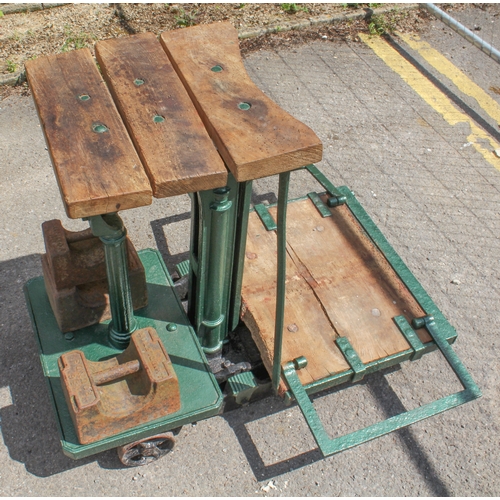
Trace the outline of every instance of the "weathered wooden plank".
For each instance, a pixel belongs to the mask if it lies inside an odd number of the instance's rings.
[[[152,191],[146,174],[118,112],[88,49],[36,59],[26,63],[27,75],[44,133],[67,214],[72,218],[86,217],[150,204],[152,200]],[[106,131],[99,133],[95,128],[104,124]]]
[[[339,335],[347,337],[363,362],[367,363],[408,349],[409,345],[393,321],[393,316],[404,315],[408,321],[426,315],[382,255],[363,233],[346,205],[331,209],[332,217],[322,219],[314,205],[308,201],[289,204],[289,219],[298,221],[288,227],[287,240],[294,251],[289,254],[298,267],[303,267],[302,274],[313,289]],[[424,341],[430,340],[426,333]]]
[[[323,219],[311,201],[307,200],[288,204],[287,237],[287,267],[283,363],[302,355],[308,359],[307,369],[298,371],[301,382],[305,384],[348,369],[348,365],[336,345],[334,340],[339,336],[347,337],[363,362],[368,363],[408,349],[409,345],[392,320],[393,316],[404,315],[410,322],[413,317],[423,316],[424,312],[384,258],[363,232],[346,206],[331,208],[332,216]],[[242,292],[244,306],[243,319],[249,328],[261,352],[266,369],[271,370],[273,359],[273,346],[275,315],[276,273],[276,232],[267,232],[256,213],[251,213],[250,218]],[[418,330],[422,342],[431,340],[425,330]],[[276,208],[271,208],[270,212],[276,219]]]
[[[314,132],[282,109],[261,92],[248,76],[241,58],[236,29],[228,22],[224,22],[162,33],[160,39],[173,65],[187,89],[209,133],[230,170],[238,181],[246,181],[295,169],[307,164],[320,161],[322,157],[322,144]]]
[[[309,362],[306,368],[298,372],[301,383],[306,384],[326,377],[331,374],[346,370],[349,366],[334,342],[337,334],[323,310],[321,304],[293,261],[287,257],[285,319],[284,340],[282,357],[283,363],[304,355]],[[266,368],[271,374],[274,356],[274,338],[276,299],[276,233],[265,229],[258,215],[254,212],[250,214],[242,292],[243,308],[243,319],[259,349]]]
[[[227,184],[227,171],[190,98],[155,35],[150,32],[132,36],[102,41],[96,44],[96,56],[104,76],[143,163],[153,188],[153,195],[159,198],[221,187]]]

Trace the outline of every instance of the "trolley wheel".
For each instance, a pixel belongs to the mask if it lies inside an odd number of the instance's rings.
[[[146,465],[161,458],[172,450],[175,444],[175,439],[172,432],[168,432],[140,440],[117,448],[118,457],[125,466],[141,466]]]

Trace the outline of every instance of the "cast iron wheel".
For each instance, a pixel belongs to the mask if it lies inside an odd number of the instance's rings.
[[[146,465],[161,458],[172,450],[175,444],[174,433],[168,432],[166,433],[150,437],[117,448],[118,456],[121,462],[126,466],[131,466],[133,467]]]

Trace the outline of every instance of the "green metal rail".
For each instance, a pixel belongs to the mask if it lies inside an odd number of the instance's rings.
[[[437,327],[433,317],[425,316],[414,321],[414,328],[420,328],[425,327],[464,387],[464,390],[419,407],[343,436],[331,439],[326,432],[318,416],[316,411],[298,377],[296,371],[305,366],[304,359],[286,363],[283,368],[282,373],[300,408],[323,455],[328,456],[353,447],[407,426],[475,399],[481,396],[481,391],[475,383],[465,367]]]

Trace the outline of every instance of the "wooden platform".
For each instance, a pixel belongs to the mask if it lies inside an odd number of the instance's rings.
[[[27,77],[31,88],[67,214],[72,218],[88,217],[151,204],[153,196],[159,198],[223,187],[227,182],[227,166],[239,183],[295,169],[322,160],[322,143],[313,131],[283,110],[260,91],[247,74],[241,58],[236,29],[229,23],[216,23],[163,33],[160,42],[152,32],[102,41],[95,45],[98,68],[89,50],[83,49],[26,62]]]
[[[421,308],[382,255],[365,234],[346,205],[330,209],[332,216],[323,218],[311,201],[307,199],[288,204],[287,239],[287,261],[285,323],[282,363],[304,355],[308,361],[307,367],[298,372],[303,386],[350,368],[334,341],[339,336],[346,336],[364,364],[407,350],[410,346],[393,321],[394,316],[403,315],[409,321],[425,314]],[[242,290],[243,320],[251,331],[268,371],[272,373],[276,298],[276,233],[265,228],[255,211],[250,216]],[[430,338],[425,330],[418,330],[418,334],[422,342],[428,342]],[[276,221],[276,207],[268,210]],[[286,390],[283,381],[280,390]]]

